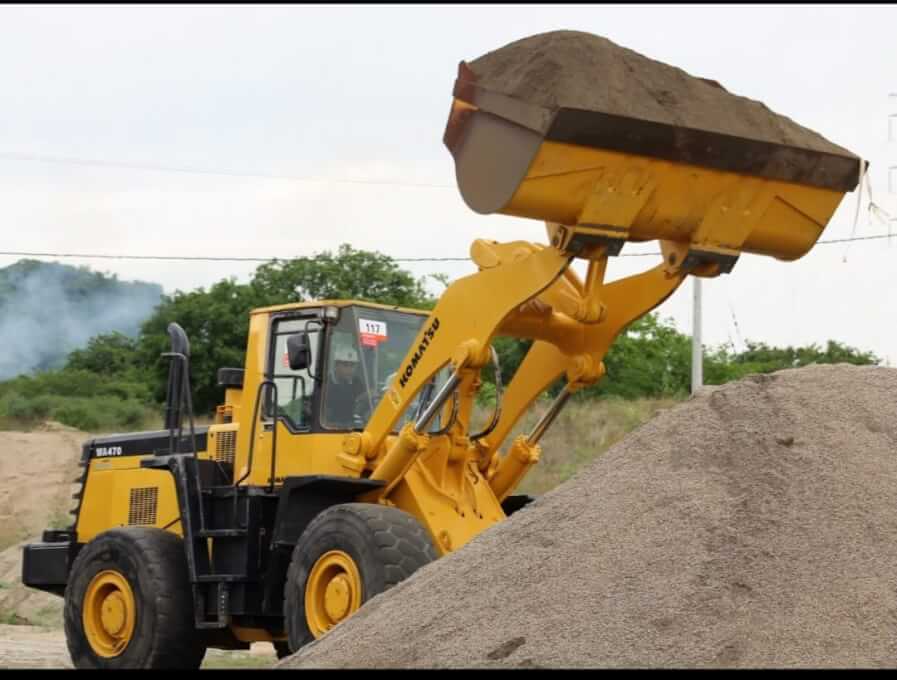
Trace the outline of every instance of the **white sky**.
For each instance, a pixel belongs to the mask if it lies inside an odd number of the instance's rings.
[[[572,6],[26,6],[3,5],[0,16],[0,251],[82,252],[272,257],[310,254],[346,243],[400,257],[465,256],[474,238],[545,240],[542,223],[472,213],[455,190],[452,158],[441,142],[458,64],[527,35],[563,28],[591,32],[698,76],[716,79],[732,92],[753,98],[871,161],[870,177],[875,201],[897,216],[897,195],[888,195],[888,166],[897,166],[897,119],[893,143],[888,141],[888,115],[897,113],[897,41],[897,7],[872,5]],[[830,338],[878,353],[896,366],[894,282],[897,269],[897,235],[894,240],[819,246],[794,264],[745,254],[731,275],[704,282],[704,338],[709,344],[750,339],[776,344],[821,343]],[[61,261],[162,284],[168,292],[208,285],[228,275],[245,282],[256,265],[66,259]],[[90,159],[234,173],[389,180],[450,185],[446,188],[357,185],[155,171],[11,160],[13,154]],[[691,294],[689,282],[659,309],[689,333]],[[848,193],[822,239],[850,236],[857,201]],[[453,278],[474,271],[470,263],[403,264],[416,275],[442,271]],[[651,258],[620,258],[611,264],[612,279],[653,265]],[[865,199],[857,235],[887,232],[886,226],[868,222]],[[20,258],[0,256],[0,267]]]

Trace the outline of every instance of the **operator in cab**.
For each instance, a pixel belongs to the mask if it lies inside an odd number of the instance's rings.
[[[366,393],[363,379],[360,373],[359,356],[357,350],[347,342],[335,343],[330,362],[329,383],[326,387],[324,409],[325,427],[340,429],[349,429],[363,425],[353,422],[359,400],[366,399]]]

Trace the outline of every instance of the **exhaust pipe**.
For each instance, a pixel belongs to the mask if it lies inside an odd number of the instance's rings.
[[[171,358],[169,369],[165,414],[165,429],[172,431],[180,428],[183,416],[182,404],[185,396],[183,392],[185,374],[189,369],[190,346],[186,333],[179,324],[172,322],[167,329],[171,344],[171,351],[162,355]]]

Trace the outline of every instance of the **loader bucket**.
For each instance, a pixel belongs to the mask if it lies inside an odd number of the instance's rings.
[[[500,213],[574,227],[578,235],[608,244],[613,254],[627,241],[667,240],[730,263],[743,251],[792,260],[802,256],[815,244],[846,192],[858,186],[862,159],[756,101],[733,95],[716,82],[691,76],[680,69],[652,60],[595,35],[558,30],[517,41],[460,67],[444,141],[454,157],[458,187],[468,207],[481,214]]]

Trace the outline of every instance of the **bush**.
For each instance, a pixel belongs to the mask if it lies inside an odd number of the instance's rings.
[[[84,402],[78,401],[73,401],[57,408],[54,414],[55,419],[64,424],[85,431],[95,431],[100,429],[100,420],[95,413],[92,412]]]
[[[122,426],[128,428],[135,428],[144,423],[147,419],[147,409],[139,403],[132,401],[125,401],[116,403],[109,413],[109,425],[114,426]]]
[[[30,399],[31,412],[34,414],[35,419],[40,420],[46,419],[53,411],[59,400],[51,395],[41,395]]]
[[[28,398],[17,392],[11,392],[6,395],[0,403],[0,415],[11,419],[27,421],[31,419],[31,403]]]

